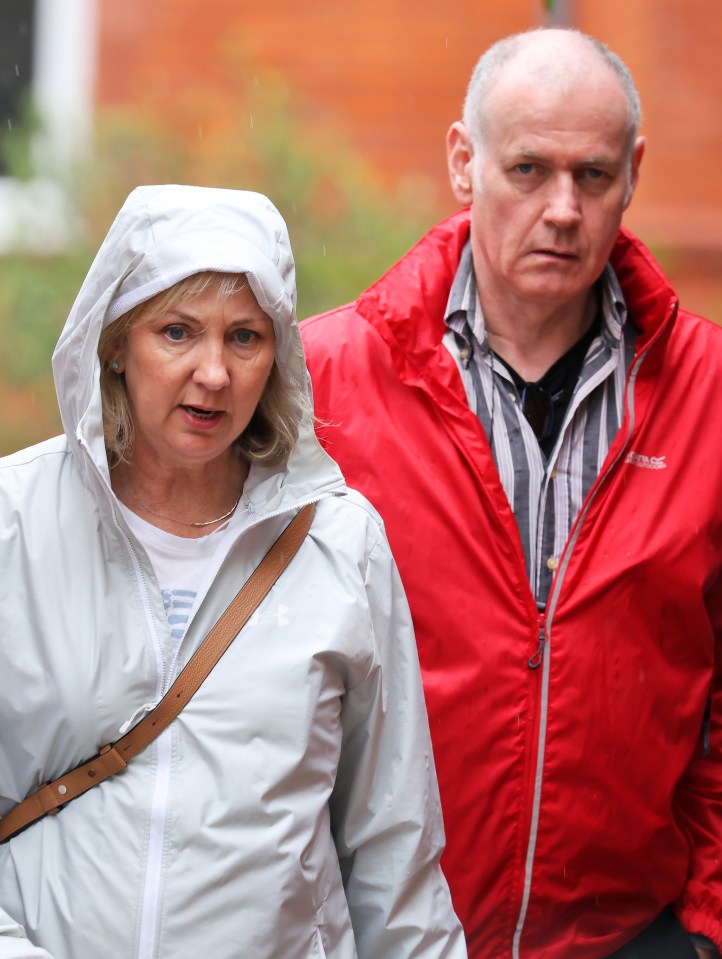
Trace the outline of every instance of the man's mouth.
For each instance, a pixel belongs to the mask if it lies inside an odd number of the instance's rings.
[[[553,257],[554,258],[564,260],[572,260],[576,259],[576,255],[568,252],[550,249],[545,249],[543,248],[532,251],[537,255]]]

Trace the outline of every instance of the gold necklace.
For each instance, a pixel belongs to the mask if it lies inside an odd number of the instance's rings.
[[[171,516],[155,509],[151,507],[142,500],[122,481],[121,486],[138,505],[148,512],[159,517],[182,526],[194,528],[200,528],[210,526],[218,523],[232,516],[238,506],[242,494],[240,495],[230,510],[215,519],[201,522],[190,522],[178,520]]]

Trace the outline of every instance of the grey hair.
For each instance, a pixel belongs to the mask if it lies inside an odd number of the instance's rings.
[[[487,98],[502,68],[522,52],[525,40],[531,35],[551,29],[569,32],[581,40],[609,66],[619,79],[628,102],[630,125],[630,144],[634,144],[641,122],[641,110],[640,99],[631,73],[623,61],[602,42],[594,37],[572,28],[556,27],[542,27],[505,37],[493,44],[478,60],[472,74],[467,90],[463,108],[463,122],[476,152],[482,148],[482,132]]]
[[[102,331],[98,345],[104,436],[109,465],[130,459],[133,446],[133,422],[123,374],[116,373],[112,366],[114,360],[125,348],[129,331],[134,326],[150,322],[215,285],[219,298],[227,298],[249,287],[245,274],[226,274],[203,272],[189,277],[132,309],[111,323]],[[309,405],[299,386],[283,377],[278,365],[274,362],[261,399],[246,429],[236,440],[236,445],[243,458],[274,469],[284,463],[298,439],[300,422]]]

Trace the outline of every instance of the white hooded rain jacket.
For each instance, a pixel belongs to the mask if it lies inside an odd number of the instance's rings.
[[[316,442],[310,415],[285,469],[272,471],[252,466],[242,499],[202,584],[180,650],[174,655],[161,593],[147,554],[128,529],[112,491],[103,440],[97,347],[100,330],[127,310],[190,274],[205,270],[246,273],[257,300],[274,322],[278,366],[311,397],[296,319],[294,267],[285,224],[271,203],[258,194],[175,186],[137,188],[124,205],[88,273],[52,359],[65,435],[0,460],[0,815],[41,785],[89,758],[157,702],[264,554],[302,504],[317,502],[314,524],[301,550],[186,709],[128,768],[0,846],[0,959],[323,959],[464,959],[466,950],[438,864],[443,842],[442,823],[410,615],[380,520],[363,497],[346,489],[341,473]]]

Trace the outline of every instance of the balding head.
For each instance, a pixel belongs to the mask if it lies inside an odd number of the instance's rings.
[[[490,95],[499,82],[514,82],[516,78],[531,82],[540,89],[548,88],[571,96],[580,84],[595,84],[599,87],[600,97],[604,95],[605,84],[618,84],[628,102],[630,150],[638,133],[641,115],[639,97],[629,70],[621,60],[601,42],[590,36],[574,30],[554,28],[541,28],[502,39],[487,50],[478,61],[469,84],[464,106],[463,120],[476,151],[480,149],[487,131],[488,116],[487,109]]]
[[[592,39],[576,32],[548,29],[515,36],[491,48],[475,70],[468,106],[472,119],[452,124],[447,136],[447,154],[451,185],[458,203],[471,207],[471,243],[478,290],[483,290],[482,308],[511,316],[517,311],[559,310],[579,318],[610,256],[624,213],[634,194],[644,147],[644,138],[636,136],[637,100],[624,68]]]

